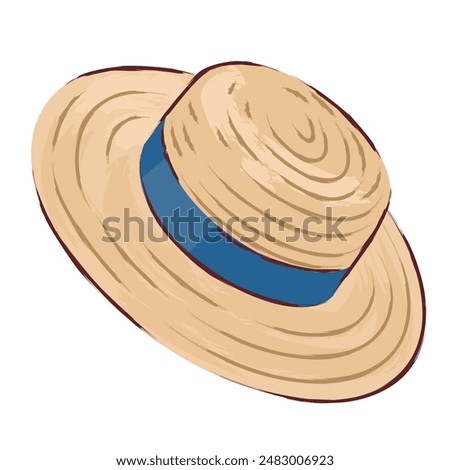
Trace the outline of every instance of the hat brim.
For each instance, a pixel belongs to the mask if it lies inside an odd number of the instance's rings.
[[[77,78],[59,91],[46,106],[37,123],[33,143],[33,169],[36,187],[45,214],[56,235],[79,268],[115,306],[162,344],[196,364],[219,375],[250,387],[293,398],[312,401],[341,401],[364,397],[389,387],[405,374],[414,361],[420,348],[425,320],[425,301],[419,273],[409,246],[388,212],[375,236],[334,296],[322,305],[304,308],[284,306],[249,295],[213,277],[184,255],[172,241],[156,242],[148,238],[138,239],[138,223],[127,241],[124,237],[114,243],[106,241],[105,218],[123,216],[125,207],[131,216],[146,220],[152,216],[140,182],[139,161],[143,145],[164,114],[192,79],[192,75],[172,70],[141,68],[125,68],[102,71]],[[153,223],[154,237],[164,237],[162,229]]]

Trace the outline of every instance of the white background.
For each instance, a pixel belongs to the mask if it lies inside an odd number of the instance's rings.
[[[218,455],[256,458],[261,454],[335,454],[335,469],[385,469],[448,468],[449,378],[449,215],[449,44],[447,2],[258,1],[106,2],[95,1],[41,2],[3,2],[1,9],[1,185],[1,245],[0,350],[1,372],[0,397],[0,469],[103,470],[116,468],[115,457],[165,455]],[[356,402],[320,405],[291,401],[240,386],[198,368],[153,341],[111,306],[76,270],[52,234],[39,209],[31,174],[31,137],[38,114],[52,94],[73,77],[90,70],[119,65],[143,65],[169,67],[196,72],[209,65],[228,60],[251,60],[293,74],[321,90],[350,113],[374,141],[388,169],[393,189],[391,210],[412,245],[421,270],[427,295],[428,321],[423,350],[411,371],[395,386],[376,396]]]

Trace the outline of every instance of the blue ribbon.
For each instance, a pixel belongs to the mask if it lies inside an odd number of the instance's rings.
[[[144,145],[140,162],[140,174],[144,192],[150,207],[156,219],[165,232],[182,251],[205,270],[215,277],[239,289],[257,297],[273,302],[295,306],[311,306],[321,304],[333,296],[348,269],[332,271],[309,270],[272,260],[259,254],[224,232],[199,208],[181,186],[166,156],[163,138],[164,121],[162,121]]]

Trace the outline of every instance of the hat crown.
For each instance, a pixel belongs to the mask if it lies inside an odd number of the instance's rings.
[[[195,203],[231,235],[261,254],[278,261],[309,269],[341,269],[350,266],[374,231],[388,204],[390,191],[386,170],[375,148],[353,120],[322,94],[295,78],[266,67],[246,64],[231,64],[213,68],[198,76],[165,117],[164,141],[171,164],[182,186]]]

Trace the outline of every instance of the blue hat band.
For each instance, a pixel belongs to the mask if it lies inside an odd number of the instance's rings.
[[[145,195],[155,218],[164,231],[185,255],[189,257],[211,275],[228,284],[247,293],[266,300],[287,305],[306,307],[324,303],[333,296],[348,269],[332,271],[310,270],[282,263],[263,256],[226,233],[200,209],[181,186],[166,156],[163,133],[165,121],[162,121],[144,145],[140,162],[140,176]],[[197,230],[193,232],[193,221]]]

